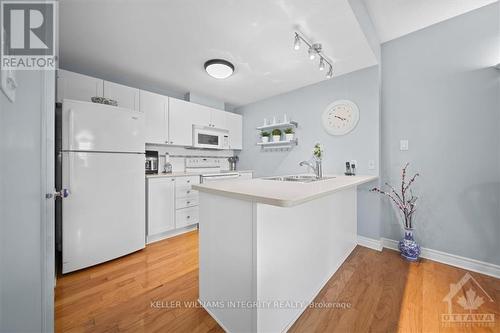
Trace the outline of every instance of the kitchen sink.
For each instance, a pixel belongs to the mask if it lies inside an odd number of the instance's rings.
[[[336,177],[324,177],[320,179],[316,178],[316,176],[312,175],[294,175],[290,176],[280,176],[261,178],[265,180],[270,180],[288,182],[294,182],[307,183],[319,181],[327,180],[335,178]]]

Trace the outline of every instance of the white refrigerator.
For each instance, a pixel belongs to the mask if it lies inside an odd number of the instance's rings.
[[[145,125],[143,113],[122,108],[80,101],[64,100],[62,108],[62,187],[69,192],[62,205],[62,272],[67,273],[104,262],[144,248],[145,244],[145,178],[144,174],[145,156]]]

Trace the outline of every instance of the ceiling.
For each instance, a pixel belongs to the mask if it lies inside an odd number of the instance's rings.
[[[465,13],[495,2],[499,0],[363,0],[371,17],[379,38],[382,43],[402,36],[440,22]]]
[[[153,87],[158,91],[193,92],[237,106],[246,104],[324,80],[326,72],[317,70],[318,63],[309,60],[305,49],[293,51],[293,31],[297,28],[311,39],[322,43],[325,53],[335,61],[334,75],[340,75],[375,65],[376,59],[351,9],[347,0],[212,0],[208,1],[190,0],[60,0],[59,54],[61,67],[140,88]],[[222,58],[231,61],[236,67],[234,75],[224,80],[217,80],[207,75],[203,68],[204,62],[213,58]]]

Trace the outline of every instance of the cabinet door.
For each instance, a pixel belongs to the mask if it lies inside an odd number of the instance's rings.
[[[228,112],[218,110],[216,109],[211,109],[211,118],[210,123],[212,128],[213,127],[223,129],[227,129],[226,122],[226,113]]]
[[[229,131],[230,149],[234,149],[241,150],[242,148],[242,115],[226,112],[226,126]]]
[[[88,76],[64,70],[60,69],[57,72],[57,102],[62,103],[63,99],[70,99],[91,102],[91,97],[103,97],[103,80]]]
[[[147,217],[147,232],[148,236],[154,235],[171,230],[175,229],[175,178],[148,178]]]
[[[112,99],[117,101],[119,107],[126,108],[133,110],[139,111],[140,107],[139,104],[139,89],[134,88],[130,87],[107,81],[104,81],[104,97]]]
[[[145,113],[146,135],[146,143],[151,143],[162,144],[169,143],[168,130],[168,97],[146,91],[140,90],[140,111]]]
[[[199,125],[208,126],[210,119],[210,112],[207,112],[206,108],[197,104],[192,103],[173,98],[169,98],[169,135],[171,144],[185,146],[192,146],[193,142],[192,131],[193,125]]]

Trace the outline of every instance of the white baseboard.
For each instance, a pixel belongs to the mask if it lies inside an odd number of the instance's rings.
[[[358,235],[357,237],[358,241],[358,245],[360,245],[374,250],[381,251],[383,247],[382,242],[379,240],[374,239]]]
[[[173,237],[192,231],[197,229],[198,225],[194,224],[189,226],[158,234],[149,236],[146,237],[146,244],[150,244]]]
[[[444,252],[422,247],[421,257],[438,262],[461,268],[467,270],[498,278],[500,278],[500,266],[493,264]],[[386,248],[398,251],[398,241],[392,240],[393,239],[382,238],[378,240],[358,235],[358,245],[380,251],[384,248]]]

